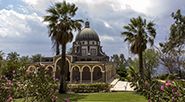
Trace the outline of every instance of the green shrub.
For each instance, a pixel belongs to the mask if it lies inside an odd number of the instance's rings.
[[[162,74],[164,75],[157,76],[157,78],[163,80],[167,80],[169,75],[170,74]]]
[[[184,102],[185,98],[185,86],[184,88],[185,83],[183,81],[179,80],[177,81],[169,80],[164,83],[160,82],[159,81],[155,79],[149,80],[147,79],[143,80],[140,78],[138,73],[134,72],[134,70],[131,70],[131,72],[132,78],[131,76],[130,81],[133,83],[131,84],[134,88],[135,87],[136,92],[140,94],[145,96],[149,101],[150,102]],[[173,76],[169,76],[164,78],[170,79],[174,79],[174,77]]]
[[[13,98],[12,99],[13,89],[13,84],[11,80],[8,80],[5,76],[1,76],[0,74],[0,102],[8,102],[12,100]]]
[[[24,92],[25,93],[27,94],[24,96],[25,100],[29,100],[28,99],[32,102],[51,102],[56,96],[58,89],[58,81],[56,80],[55,79],[52,74],[49,73],[53,73],[48,71],[50,70],[44,69],[47,67],[43,66],[38,66],[35,72],[34,72],[27,70],[24,78],[26,79],[25,82],[26,80],[25,84],[26,86]],[[31,97],[33,98],[28,98]]]
[[[56,96],[58,92],[57,93],[58,87],[58,82],[53,76],[49,70],[47,70],[45,66],[39,66],[34,70],[36,71],[31,71],[25,68],[21,68],[13,71],[12,76],[12,80],[8,79],[5,75],[0,75],[0,102],[12,102],[13,99],[23,98],[24,100],[24,102],[51,102],[52,100],[56,100]]]
[[[157,77],[158,79],[165,80],[173,80],[178,77],[177,76],[176,74],[163,74],[165,75],[161,75]]]
[[[185,98],[185,93],[184,95],[185,91],[184,87],[181,83],[174,81],[169,80],[164,83],[160,83],[158,81],[156,85],[156,83],[151,83],[150,87],[148,88],[151,89],[146,92],[149,93],[145,96],[152,102],[184,102]]]
[[[128,73],[125,65],[123,64],[119,65],[119,66],[117,70],[117,74],[120,76],[120,80],[125,81],[125,80],[128,75]]]
[[[68,90],[72,92],[79,93],[85,93],[100,92],[105,92],[109,91],[110,86],[108,85],[110,84],[104,83],[97,83],[95,84],[68,84]]]

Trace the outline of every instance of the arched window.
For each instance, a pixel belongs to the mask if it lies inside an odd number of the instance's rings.
[[[95,48],[91,48],[91,54],[92,56],[96,56],[97,54],[97,50]]]
[[[83,83],[90,82],[91,78],[90,68],[88,67],[84,67],[82,73],[82,81]]]
[[[74,67],[72,71],[72,82],[78,83],[80,80],[80,72],[78,67]]]
[[[95,67],[93,71],[93,81],[98,82],[102,81],[103,80],[102,77],[102,73],[100,67]]]
[[[87,50],[84,48],[82,48],[82,56],[86,56],[87,54]]]

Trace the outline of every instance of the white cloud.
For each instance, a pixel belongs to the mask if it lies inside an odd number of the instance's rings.
[[[100,40],[104,42],[107,41],[114,41],[114,38],[112,36],[104,35],[100,35]]]
[[[121,0],[117,1],[119,3],[117,4],[121,6],[122,9],[127,9],[128,7],[133,9],[135,11],[143,13],[148,13],[147,9],[152,6],[152,0]],[[120,5],[125,5],[123,6]]]
[[[113,28],[107,23],[109,22],[104,21],[104,25],[108,28]]]
[[[37,12],[43,14],[45,14],[47,9],[51,6],[53,6],[55,2],[61,2],[64,0],[21,0],[26,4],[27,8],[28,8],[32,11]],[[72,0],[68,0],[70,1]]]
[[[37,23],[42,25],[41,17],[39,17],[36,13],[30,14],[22,14],[17,12],[13,10],[9,10],[3,9],[1,10],[0,11],[1,16],[0,18],[0,22],[1,20],[0,25],[1,25],[0,30],[0,36],[3,37],[10,37],[19,36],[19,37],[23,36],[29,32],[31,32],[32,29],[29,23],[30,23],[29,21],[33,22],[37,22]]]
[[[24,2],[31,5],[38,5],[38,4],[40,0],[23,0],[23,2]]]
[[[157,42],[166,40],[164,38],[168,33],[171,22],[170,16],[171,12],[175,12],[179,8],[185,12],[184,4],[185,4],[184,0],[179,0],[174,3],[174,0],[95,0],[97,1],[91,0],[65,0],[68,2],[73,2],[79,7],[76,17],[84,20],[88,18],[91,22],[92,27],[100,36],[101,42],[102,40],[103,47],[108,54],[125,52],[125,48],[123,41],[120,36],[120,32],[123,31],[122,26],[128,23],[130,18],[134,17],[141,16],[149,20],[154,20],[158,27],[157,30],[157,36],[156,40]],[[21,45],[20,43],[20,48],[22,52],[33,53],[33,52],[37,53],[36,49],[43,50],[42,53],[49,53],[48,51],[50,42],[47,38],[47,32],[46,25],[42,21],[42,16],[46,15],[46,11],[50,6],[59,1],[62,2],[63,0],[14,0],[11,2],[18,1],[23,1],[23,4],[15,4],[23,7],[18,8],[12,3],[13,6],[10,5],[8,8],[13,10],[5,10],[6,8],[0,9],[0,41],[8,46],[6,49],[10,48],[15,49],[14,46],[18,46],[13,43],[22,40]],[[8,44],[6,42],[3,38],[7,38],[8,41],[12,40],[11,38],[12,36],[15,41]],[[23,50],[22,48],[27,48],[31,46],[36,48],[35,49]],[[110,50],[110,46],[114,46],[111,48],[114,50]],[[18,11],[20,12],[16,12],[17,9],[22,9]],[[22,37],[26,39],[18,39]],[[40,36],[41,33],[44,36]],[[39,37],[33,37],[37,35]],[[41,45],[43,48],[41,49]]]
[[[16,10],[9,10],[3,9],[1,10],[0,11],[0,35],[0,50],[2,50],[6,53],[8,53],[14,51],[15,51],[21,54],[22,55],[30,55],[38,53],[40,53],[47,56],[51,56],[53,52],[52,53],[51,46],[52,46],[51,43],[50,39],[48,37],[47,28],[46,30],[46,25],[43,24],[42,19],[37,13],[32,13],[26,14],[19,12],[14,11]]]

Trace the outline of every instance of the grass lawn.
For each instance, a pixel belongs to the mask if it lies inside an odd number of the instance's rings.
[[[80,102],[147,102],[147,100],[142,96],[140,96],[132,92],[113,92],[111,93],[95,93],[79,94],[73,94],[59,95],[59,99],[60,101],[57,102],[61,102],[61,100],[67,98],[68,96],[72,102],[77,102],[75,101]]]
[[[63,94],[58,96],[58,98],[57,102],[64,102],[63,100],[69,97],[71,102],[147,102],[147,100],[142,96],[136,94],[132,92],[114,92],[110,93],[85,93],[81,94],[83,93],[75,94]],[[22,102],[19,100],[15,101],[18,102]]]

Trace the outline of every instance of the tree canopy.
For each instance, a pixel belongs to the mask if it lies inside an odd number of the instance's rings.
[[[152,46],[154,44],[154,40],[156,35],[156,31],[154,27],[155,25],[154,23],[150,21],[151,22],[147,22],[145,18],[144,20],[143,18],[139,16],[140,17],[130,19],[130,23],[127,25],[123,26],[123,27],[125,31],[123,32],[122,33],[123,38],[124,36],[124,41],[128,41],[129,42],[131,47],[130,46],[130,51],[135,54],[138,54],[139,60],[139,67],[140,75],[144,80],[143,67],[143,57],[142,59],[143,55],[142,56],[143,52],[144,51],[147,49],[147,45],[149,42]]]

